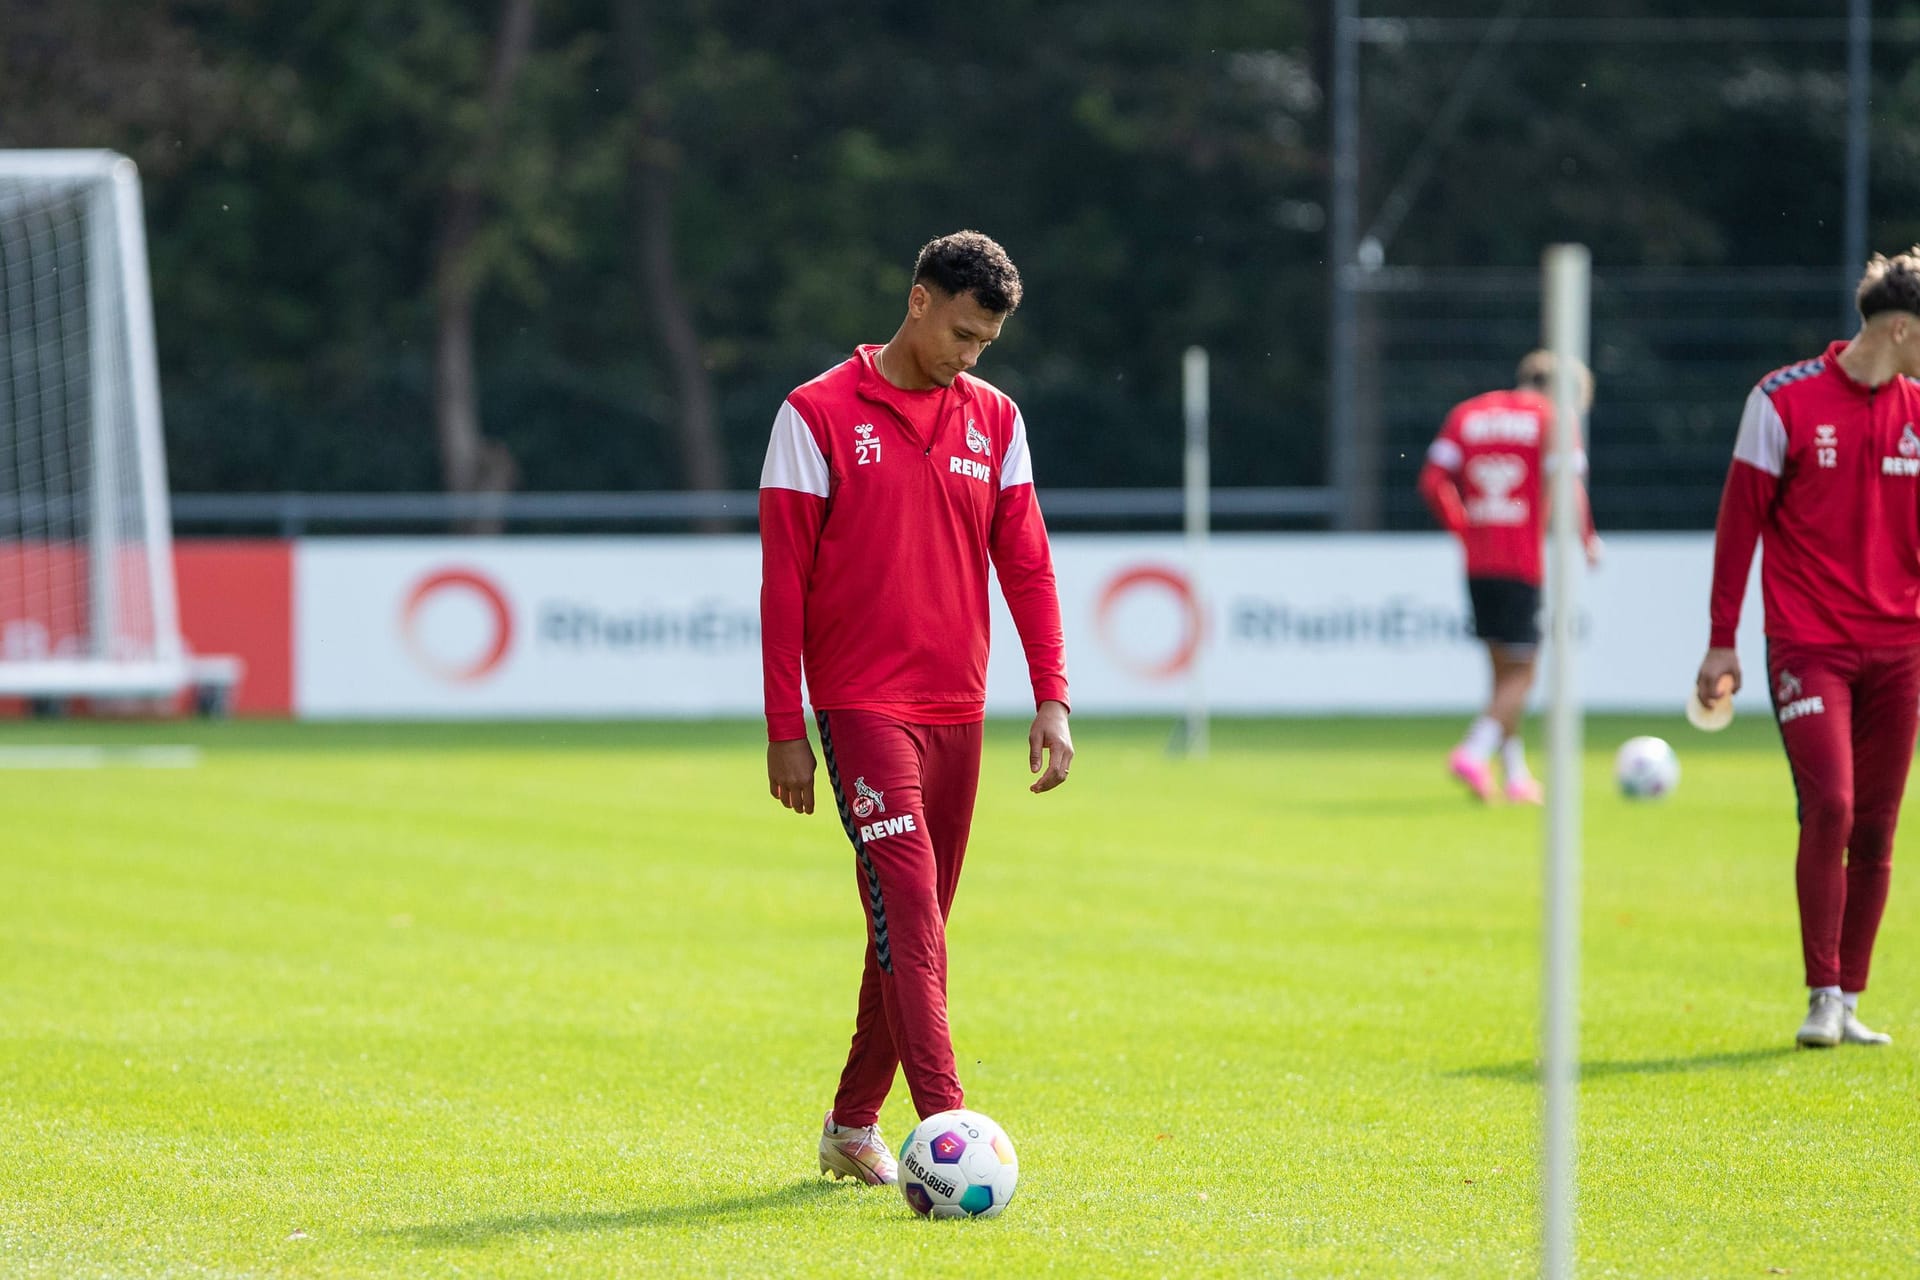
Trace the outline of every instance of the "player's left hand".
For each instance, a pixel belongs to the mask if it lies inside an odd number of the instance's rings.
[[[1604,543],[1600,537],[1594,535],[1585,539],[1585,555],[1589,569],[1597,569],[1601,566],[1604,556]]]
[[[1068,708],[1058,701],[1045,701],[1041,705],[1029,731],[1030,773],[1041,773],[1043,750],[1048,758],[1045,771],[1030,787],[1030,791],[1037,794],[1051,790],[1066,781],[1074,754],[1068,723]]]

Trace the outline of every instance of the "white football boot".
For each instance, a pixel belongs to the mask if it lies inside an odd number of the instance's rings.
[[[1843,1019],[1841,1036],[1842,1044],[1882,1046],[1891,1044],[1891,1035],[1873,1030],[1861,1022],[1854,1011],[1847,1010]]]
[[[871,1185],[896,1185],[898,1180],[897,1163],[880,1134],[878,1124],[862,1127],[844,1127],[835,1125],[831,1111],[826,1114],[819,1144],[819,1166],[822,1173],[830,1174],[837,1180],[846,1176]]]
[[[1847,1013],[1842,996],[1828,992],[1815,992],[1810,997],[1808,1015],[1796,1034],[1796,1043],[1802,1047],[1834,1047],[1840,1043]]]

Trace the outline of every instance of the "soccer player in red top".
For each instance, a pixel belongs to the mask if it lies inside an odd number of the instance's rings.
[[[878,1131],[878,1114],[900,1067],[920,1118],[964,1105],[947,1021],[945,927],[965,855],[978,781],[989,634],[988,566],[996,573],[1025,650],[1037,711],[1029,733],[1031,791],[1045,793],[1066,780],[1072,760],[1061,619],[1047,535],[1035,495],[1025,422],[1010,398],[968,373],[1021,300],[1020,276],[1000,245],[978,232],[963,231],[931,241],[918,255],[904,321],[885,346],[870,346],[790,393],[776,417],[761,480],[762,634],[770,793],[796,814],[813,812],[815,765],[802,711],[803,668],[836,809],[852,847],[868,942],[852,1043],[819,1143],[820,1170],[878,1185],[897,1181],[895,1161]]]
[[[1452,408],[1430,448],[1417,486],[1439,523],[1462,542],[1476,635],[1486,644],[1492,673],[1490,702],[1449,757],[1448,769],[1484,802],[1496,796],[1491,761],[1499,752],[1509,802],[1539,804],[1543,794],[1527,765],[1519,727],[1535,674],[1541,582],[1546,463],[1551,455],[1553,355],[1536,350],[1521,360],[1515,390],[1486,392]],[[1588,561],[1597,564],[1599,551],[1582,486],[1580,493]],[[1592,378],[1582,366],[1583,411],[1592,401]]]
[[[1738,690],[1742,676],[1734,638],[1755,546],[1761,540],[1767,679],[1798,799],[1797,889],[1809,1010],[1796,1038],[1802,1047],[1889,1043],[1856,1016],[1889,888],[1895,827],[1920,720],[1920,382],[1920,246],[1903,255],[1872,259],[1856,292],[1863,327],[1850,342],[1834,342],[1821,356],[1780,369],[1762,380],[1747,397],[1718,514],[1708,648],[1697,677],[1698,696],[1709,704]]]

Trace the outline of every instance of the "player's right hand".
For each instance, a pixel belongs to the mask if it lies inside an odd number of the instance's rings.
[[[1720,699],[1738,692],[1742,685],[1741,670],[1737,650],[1731,647],[1709,647],[1697,675],[1696,690],[1702,704],[1710,707]]]
[[[816,761],[808,739],[770,742],[767,751],[767,767],[771,796],[796,813],[811,814],[814,810],[814,781]]]

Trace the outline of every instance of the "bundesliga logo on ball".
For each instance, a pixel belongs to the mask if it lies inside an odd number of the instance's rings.
[[[920,1215],[934,1218],[993,1217],[1002,1212],[1013,1196],[1018,1176],[1017,1154],[1010,1140],[994,1121],[974,1111],[956,1110],[936,1114],[922,1121],[907,1137],[899,1152],[899,1185],[908,1204]]]

